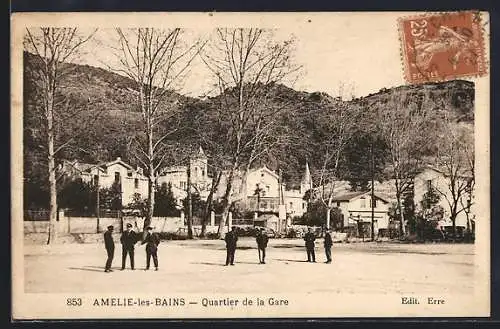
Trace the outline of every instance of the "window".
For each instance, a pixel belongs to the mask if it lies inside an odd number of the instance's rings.
[[[206,170],[202,169],[202,177],[205,177],[205,171]]]
[[[185,189],[186,187],[186,182],[185,181],[181,181],[180,183],[180,187],[181,189]]]
[[[264,173],[261,173],[261,177],[264,177]]]
[[[114,179],[116,183],[119,183],[120,181],[120,174],[119,172],[115,172],[115,179]]]
[[[134,184],[135,189],[138,189],[139,187],[139,180],[140,179],[136,178],[135,177]]]
[[[132,171],[128,170],[130,171],[127,171],[127,175],[128,177],[132,177]]]
[[[291,202],[289,203],[290,209],[293,209],[293,203]]]
[[[340,207],[341,203],[339,202],[337,202],[337,207]]]
[[[360,207],[362,208],[366,208],[366,200],[365,198],[361,198],[360,201]]]
[[[426,182],[427,186],[427,190],[431,190],[432,188],[432,180],[427,180]]]
[[[99,181],[99,175],[94,175],[93,178],[93,183],[94,185],[98,185]]]
[[[266,192],[269,193],[270,191],[270,186],[268,185],[266,185]]]

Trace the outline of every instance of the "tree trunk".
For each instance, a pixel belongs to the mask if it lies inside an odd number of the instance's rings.
[[[406,231],[404,218],[402,210],[401,195],[402,193],[398,174],[396,173],[395,185],[396,189],[397,209],[397,215],[399,216],[400,226],[399,232],[400,236],[400,238],[404,237],[406,235]]]
[[[148,171],[149,169],[148,182],[148,193],[147,208],[146,217],[144,223],[144,232],[146,232],[146,228],[151,225],[152,220],[154,212],[155,190],[155,172],[153,158],[154,160],[153,143],[153,131],[149,122],[147,123],[148,129],[147,133],[148,147],[148,162],[149,166]]]
[[[452,214],[452,216],[450,218],[452,222],[452,226],[453,238],[452,236],[453,242],[455,242],[457,233],[456,226],[456,217],[457,217],[456,213],[454,214]]]
[[[47,107],[46,111],[47,123],[48,161],[48,175],[50,196],[49,215],[50,213],[49,224],[49,228],[47,244],[50,244],[55,242],[57,238],[57,233],[56,229],[57,221],[57,186],[55,168],[54,138],[53,117],[53,98],[52,93],[48,92],[47,95]]]
[[[223,212],[221,220],[219,224],[218,231],[218,237],[221,238],[222,236],[224,226],[225,226],[228,219],[229,212],[231,205],[231,197],[232,187],[234,176],[234,170],[235,172],[234,166],[232,170],[231,170],[227,179],[225,193],[223,197]]]
[[[331,210],[328,206],[326,209],[326,228],[328,229],[330,228],[331,214]]]
[[[205,237],[207,223],[211,214],[211,207],[213,199],[213,196],[218,185],[219,185],[222,174],[222,171],[218,171],[216,175],[216,179],[212,181],[210,192],[207,198],[207,202],[206,203],[202,220],[202,226],[201,230],[200,237]]]

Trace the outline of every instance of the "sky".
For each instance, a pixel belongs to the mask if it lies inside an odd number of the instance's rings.
[[[296,41],[294,59],[297,64],[302,65],[302,70],[298,79],[290,87],[298,90],[312,92],[325,92],[333,96],[340,96],[340,86],[344,86],[343,96],[348,93],[357,97],[376,92],[383,88],[388,88],[404,84],[402,63],[400,57],[400,47],[397,20],[401,13],[341,13],[329,15],[310,16],[310,22],[305,21],[303,17],[297,18],[297,24],[282,19],[283,24],[270,25],[269,20],[263,20],[264,27],[278,28],[277,37],[287,38],[293,36]],[[99,28],[94,41],[85,46],[86,51],[80,62],[94,66],[104,67],[111,65],[113,56],[110,46],[115,38],[115,32],[109,28]],[[194,97],[203,96],[214,89],[214,80],[201,60],[195,60],[180,90],[184,94]],[[200,22],[201,29],[195,23],[189,24],[186,40],[188,42],[199,36],[207,37],[213,26],[209,27]]]

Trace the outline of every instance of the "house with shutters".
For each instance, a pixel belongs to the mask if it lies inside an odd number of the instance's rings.
[[[424,199],[424,196],[429,190],[434,189],[440,197],[437,206],[442,207],[444,214],[441,226],[451,226],[450,214],[450,204],[453,204],[453,199],[458,197],[457,208],[456,226],[467,227],[467,222],[475,219],[474,212],[474,195],[472,189],[473,177],[468,175],[457,175],[454,184],[455,195],[451,194],[452,187],[450,178],[442,171],[434,167],[428,166],[419,172],[414,179],[414,197],[416,210],[425,213],[426,209],[422,209],[421,201]],[[456,191],[461,190],[460,194]],[[469,222],[469,225],[473,224]]]
[[[76,160],[73,161],[63,160],[59,168],[65,175],[74,178],[80,178],[84,182],[99,186],[99,188],[110,188],[114,185],[118,188],[121,194],[122,206],[125,207],[132,202],[135,194],[139,194],[142,198],[146,198],[148,191],[148,179],[143,173],[143,169],[139,167],[135,168],[125,162],[119,157],[114,160],[106,163],[96,164],[83,163]]]
[[[333,198],[334,205],[339,209],[341,218],[340,227],[336,227],[336,229],[343,229],[349,227],[365,226],[366,227],[371,226],[372,216],[372,203],[373,207],[374,231],[377,236],[379,229],[388,229],[389,225],[389,210],[390,202],[386,197],[374,192],[374,198],[372,199],[370,190],[367,192],[350,192],[339,195]]]
[[[208,160],[202,147],[200,145],[198,152],[190,160],[191,178],[190,176],[191,184],[191,192],[200,194],[201,199],[206,200],[210,191],[212,179],[208,174]],[[188,172],[188,166],[168,166],[161,170],[157,178],[157,186],[160,186],[164,184],[171,184],[173,194],[176,199],[178,204],[182,204],[182,200],[186,198],[187,194]]]
[[[251,169],[244,177],[242,172],[237,172],[233,182],[231,199],[241,207],[241,208],[258,213],[268,213],[278,215],[280,210],[280,204],[287,217],[291,217],[302,216],[307,210],[307,203],[304,199],[305,193],[310,189],[311,183],[311,179],[308,165],[306,163],[306,169],[299,188],[297,189],[287,189],[285,184],[280,178],[279,174],[269,168],[265,165],[260,167]],[[216,198],[223,198],[227,184],[227,175],[223,175],[216,192]]]

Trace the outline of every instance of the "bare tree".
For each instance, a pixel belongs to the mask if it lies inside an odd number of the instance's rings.
[[[410,188],[416,173],[422,164],[424,152],[430,140],[428,135],[426,134],[427,130],[426,122],[431,120],[426,107],[418,105],[414,98],[401,95],[392,95],[382,105],[377,107],[377,127],[388,148],[389,168],[394,184],[396,195],[396,212],[400,222],[400,235],[406,235],[405,221],[402,209],[402,199],[404,192]]]
[[[149,226],[153,215],[154,205],[154,197],[158,170],[162,167],[167,156],[168,138],[179,131],[180,125],[178,113],[179,101],[175,99],[172,91],[179,85],[197,54],[200,46],[200,42],[194,42],[190,45],[185,44],[182,39],[184,31],[178,28],[172,29],[137,28],[133,29],[116,29],[118,40],[118,45],[115,53],[119,63],[111,69],[130,78],[136,83],[137,99],[137,105],[142,115],[142,132],[130,139],[130,146],[133,155],[146,169],[148,180],[148,209],[144,223],[144,227]]]
[[[317,148],[320,154],[317,158],[320,160],[312,171],[312,192],[309,197],[320,201],[326,209],[326,217],[325,224],[329,229],[331,220],[331,211],[334,207],[333,201],[335,194],[336,184],[343,176],[341,162],[345,154],[345,150],[353,135],[355,126],[359,123],[360,112],[358,107],[347,102],[337,99],[334,100],[326,99],[320,108],[322,119],[322,127],[318,127],[322,135],[321,141]]]
[[[466,212],[466,216],[470,210],[474,181],[474,152],[473,133],[465,126],[454,124],[448,118],[443,125],[443,132],[439,139],[437,146],[436,165],[437,169],[442,171],[446,183],[445,186],[438,186],[434,189],[447,201],[454,234],[456,234],[456,220],[458,215],[462,212]],[[471,224],[467,223],[469,228]]]
[[[39,91],[40,102],[39,103],[40,111],[36,111],[41,119],[40,124],[44,126],[45,134],[44,138],[46,149],[50,201],[49,208],[50,214],[49,231],[47,244],[54,242],[58,236],[55,228],[57,220],[57,191],[56,158],[61,151],[70,145],[73,140],[79,135],[85,133],[88,127],[98,117],[90,114],[90,101],[85,104],[72,104],[68,98],[60,94],[62,79],[72,71],[73,67],[67,63],[76,60],[83,45],[93,36],[95,32],[84,35],[75,28],[60,28],[43,27],[27,29],[24,38],[24,49],[34,55],[31,66],[36,86]],[[60,131],[72,121],[80,120],[79,125],[74,125],[75,129],[70,137],[65,140],[61,140]]]
[[[226,186],[223,198],[223,218],[219,226],[219,235],[222,235],[222,230],[227,219],[232,201],[233,187],[235,176],[239,170],[248,168],[261,151],[259,147],[263,142],[264,135],[269,127],[269,119],[276,115],[279,111],[269,111],[261,106],[261,101],[269,84],[282,82],[300,68],[291,65],[291,56],[293,49],[293,44],[291,40],[277,41],[271,30],[238,28],[236,29],[217,29],[213,39],[201,54],[201,58],[212,73],[214,77],[220,93],[220,106],[215,110],[217,123],[225,128],[223,137],[225,146],[225,152],[230,158],[226,175]]]

